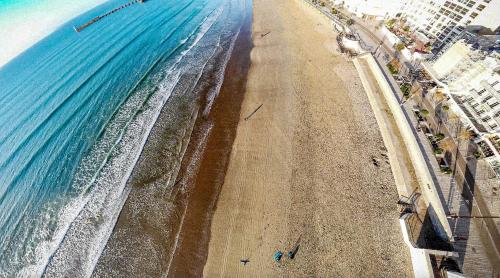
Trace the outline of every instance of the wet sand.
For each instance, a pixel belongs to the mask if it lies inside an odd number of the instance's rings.
[[[181,277],[201,277],[208,251],[209,229],[216,201],[222,185],[238,123],[250,61],[251,37],[251,13],[242,26],[231,53],[231,41],[227,41],[221,45],[221,50],[206,67],[200,80],[192,91],[186,90],[185,86],[179,86],[169,100],[156,123],[140,158],[129,181],[131,191],[118,219],[116,226],[93,273],[94,277]],[[209,105],[211,96],[217,91],[219,82],[223,83],[213,104]],[[230,54],[225,71],[223,66],[228,53]],[[197,77],[187,74],[183,79],[190,80]]]
[[[253,45],[250,69],[238,127],[230,155],[230,159],[211,225],[207,260],[203,273],[206,277],[273,277],[280,276],[303,277],[412,277],[409,251],[403,241],[398,222],[397,193],[381,135],[359,78],[352,62],[339,55],[330,23],[300,0],[253,0]],[[294,260],[284,259],[277,264],[272,258],[275,251],[280,250],[286,254],[298,241],[300,245]],[[249,259],[249,263],[243,266],[239,259]]]
[[[229,162],[232,145],[236,135],[236,129],[240,120],[240,110],[244,95],[250,63],[250,51],[252,46],[251,37],[251,15],[249,15],[243,26],[235,43],[235,47],[226,69],[222,86],[220,92],[215,100],[208,117],[201,117],[197,120],[186,156],[184,157],[180,174],[180,181],[186,184],[188,188],[185,211],[172,260],[168,273],[168,277],[201,277],[208,252],[208,244],[210,237],[210,226],[215,207]],[[189,170],[196,164],[195,173]],[[201,103],[201,111],[208,103]]]

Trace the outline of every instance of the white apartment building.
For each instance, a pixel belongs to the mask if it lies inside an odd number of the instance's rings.
[[[393,18],[400,12],[403,5],[403,0],[331,0],[332,4],[336,6],[341,6],[349,11],[359,17],[369,16],[374,17],[378,19],[382,19]]]
[[[500,0],[409,0],[404,3],[402,10],[402,16],[407,19],[407,24],[415,30],[424,34],[427,38],[435,40],[437,48],[450,42],[463,31],[465,26],[474,25],[483,26],[495,31],[500,24]]]
[[[437,59],[427,68],[431,71],[435,78],[446,85],[447,89],[462,111],[462,116],[467,117],[472,128],[479,133],[500,134],[500,54],[497,52],[487,52],[473,49],[472,46],[462,40],[457,42],[450,47]]]
[[[463,107],[468,111],[470,117],[476,121],[472,123],[477,123],[475,126],[478,131],[491,134],[500,134],[500,79],[498,74],[495,76],[490,76],[490,78],[482,80],[477,86],[471,87],[467,92],[467,93],[459,97]]]

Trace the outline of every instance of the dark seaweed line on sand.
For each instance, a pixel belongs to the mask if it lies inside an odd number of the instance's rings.
[[[190,189],[186,200],[182,200],[187,207],[179,237],[179,242],[168,273],[169,277],[185,276],[202,277],[203,269],[207,259],[211,222],[218,198],[229,163],[229,159],[237,128],[240,118],[240,112],[245,90],[250,62],[250,52],[253,46],[251,36],[251,14],[247,19],[241,30],[235,43],[234,49],[225,71],[223,85],[208,117],[198,117],[185,155],[181,164],[180,180],[186,176],[186,171],[195,158],[196,149],[203,137],[204,130],[209,124],[213,126],[206,144],[205,150],[199,163],[198,171],[195,177],[188,181],[186,186]],[[199,116],[206,106],[206,98],[202,98],[199,113]]]
[[[167,274],[174,277],[201,276],[207,257],[211,220],[225,175],[240,115],[250,61],[251,39],[251,16],[248,16],[236,39],[232,53],[226,54],[230,47],[227,41],[222,47],[220,52],[214,56],[214,61],[205,68],[195,88],[189,94],[181,93],[186,89],[181,86],[172,95],[164,109],[147,143],[130,181],[132,189],[121,213],[111,237],[93,273],[94,278],[104,275],[113,277],[142,275],[157,277]],[[203,114],[209,102],[209,97],[222,81],[222,87],[208,115]],[[175,156],[180,142],[182,157]],[[189,74],[183,77],[187,80],[195,77]],[[189,127],[178,129],[189,121]]]

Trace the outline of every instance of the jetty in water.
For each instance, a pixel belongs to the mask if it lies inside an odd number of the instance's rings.
[[[132,1],[127,3],[108,12],[104,14],[98,16],[92,19],[84,24],[80,26],[75,26],[73,27],[76,32],[80,32],[91,25],[108,16],[112,14],[130,6],[137,3],[143,3],[147,0],[134,0]]]

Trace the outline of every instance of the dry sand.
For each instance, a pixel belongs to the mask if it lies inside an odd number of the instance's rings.
[[[251,54],[251,65],[245,97],[229,164],[212,222],[208,257],[204,271],[206,277],[233,277],[238,276],[265,277],[282,276],[305,277],[399,277],[412,276],[409,252],[403,241],[398,222],[397,193],[378,127],[353,64],[337,53],[335,35],[329,22],[300,0],[254,0],[253,39],[255,45]],[[300,237],[300,248],[294,260],[285,259],[280,263],[273,262],[273,252],[279,249],[286,253]],[[248,120],[242,120],[262,104],[261,108]],[[250,261],[245,267],[238,261],[247,257]]]

